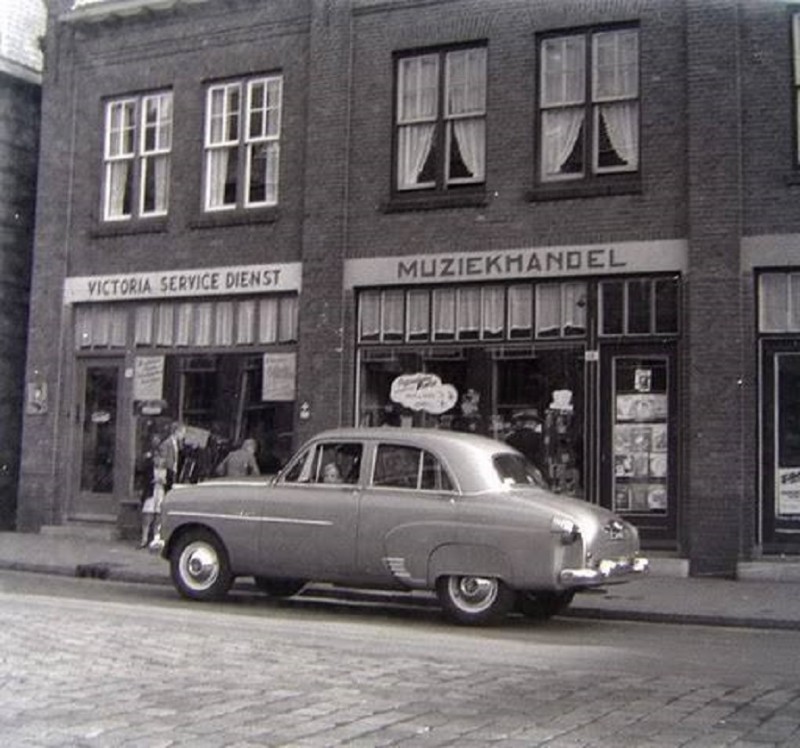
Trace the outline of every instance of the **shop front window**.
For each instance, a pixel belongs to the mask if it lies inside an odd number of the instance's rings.
[[[481,434],[505,441],[521,451],[555,490],[572,495],[583,495],[584,410],[584,346],[510,347],[496,346],[453,346],[365,349],[361,351],[358,415],[361,425],[434,427]]]

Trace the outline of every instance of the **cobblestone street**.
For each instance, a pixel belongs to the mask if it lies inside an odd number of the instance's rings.
[[[505,641],[503,631],[487,633],[414,620],[340,617],[325,612],[313,617],[278,608],[245,610],[153,603],[134,605],[0,594],[0,733],[8,746],[231,746],[475,746],[583,746],[704,747],[795,746],[800,742],[800,691],[792,665],[786,679],[758,676],[698,677],[690,673],[672,672],[668,661],[656,672],[627,671],[612,664],[617,655],[594,647],[564,653],[537,643],[537,629],[521,630],[515,641]]]

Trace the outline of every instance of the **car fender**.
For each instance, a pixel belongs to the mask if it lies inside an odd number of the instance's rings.
[[[428,584],[433,587],[438,577],[448,575],[467,575],[496,577],[508,582],[512,577],[512,565],[507,555],[497,547],[483,544],[452,543],[439,546],[433,550],[429,557],[428,564]]]

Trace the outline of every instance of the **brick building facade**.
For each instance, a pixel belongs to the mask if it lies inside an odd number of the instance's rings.
[[[0,186],[0,264],[2,271],[0,282],[0,442],[0,530],[15,528],[20,454],[19,435],[22,423],[24,373],[30,267],[33,244],[37,162],[38,156],[42,57],[38,41],[45,28],[45,6],[43,0],[22,0],[5,9],[0,20]]]
[[[645,546],[688,558],[693,574],[734,574],[738,562],[766,554],[799,552],[800,370],[800,212],[797,208],[800,6],[751,0],[324,0],[83,1],[54,12],[49,35],[28,380],[47,384],[47,400],[25,420],[19,525],[24,529],[83,519],[131,526],[138,503],[138,459],[170,420],[189,425],[186,480],[200,480],[227,446],[251,435],[278,460],[308,435],[337,424],[404,424],[480,431],[515,443],[537,462],[556,489],[614,508],[639,525]]]

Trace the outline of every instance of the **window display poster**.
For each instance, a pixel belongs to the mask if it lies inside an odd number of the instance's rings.
[[[279,401],[283,402],[294,401],[296,394],[296,353],[265,353],[263,359],[262,401]]]
[[[778,469],[777,483],[778,487],[778,509],[777,514],[782,516],[791,515],[800,515],[800,468],[782,468]]]
[[[136,356],[134,370],[133,399],[137,401],[157,401],[162,399],[164,375],[164,356]]]
[[[626,394],[616,396],[616,422],[626,422],[665,421],[668,413],[667,394]]]

